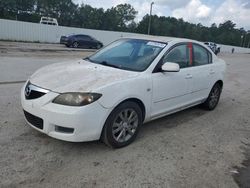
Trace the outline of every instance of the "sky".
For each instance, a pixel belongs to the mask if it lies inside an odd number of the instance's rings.
[[[73,0],[75,3],[82,4],[82,3],[91,5],[93,7],[106,9],[116,5],[121,4],[128,3],[132,5],[138,13],[136,18],[136,22],[140,21],[144,15],[148,14],[150,10],[150,6],[151,2],[154,2],[153,7],[153,14],[160,16],[169,16],[177,18],[183,18],[183,20],[193,23],[201,23],[202,25],[209,26],[213,23],[217,24],[222,23],[227,20],[231,20],[235,23],[237,28],[243,27],[247,30],[250,30],[250,0],[151,0],[90,0]]]

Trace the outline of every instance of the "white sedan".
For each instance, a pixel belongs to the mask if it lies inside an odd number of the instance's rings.
[[[125,38],[114,42],[90,56],[81,60],[50,65],[40,69],[31,76],[22,89],[21,94],[21,101],[27,123],[37,130],[58,139],[75,142],[90,141],[100,139],[109,146],[117,148],[130,144],[136,137],[142,124],[147,122],[184,109],[200,104],[208,110],[212,110],[217,106],[223,86],[223,78],[225,71],[225,62],[214,55],[210,49],[200,42],[184,39],[172,39],[152,37],[150,38]]]

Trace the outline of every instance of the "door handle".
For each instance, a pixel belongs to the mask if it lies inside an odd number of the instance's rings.
[[[210,75],[215,74],[215,71],[211,69],[209,73]]]
[[[187,74],[185,78],[187,79],[191,79],[192,77],[192,75],[191,74]]]

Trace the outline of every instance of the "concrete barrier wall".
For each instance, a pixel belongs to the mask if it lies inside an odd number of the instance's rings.
[[[12,40],[25,41],[36,42],[55,43],[59,43],[61,35],[78,34],[85,34],[90,35],[103,42],[105,45],[119,38],[124,37],[139,35],[139,34],[130,33],[122,32],[107,31],[99,30],[88,29],[68,27],[61,26],[45,25],[43,24],[26,22],[1,19],[0,20],[0,39],[5,40]]]
[[[238,47],[227,45],[220,45],[221,47],[221,51],[224,52],[231,53],[232,49],[233,47],[234,49],[234,53],[250,53],[250,48],[246,48]]]
[[[139,36],[144,36],[141,34],[130,33],[122,32],[108,31],[78,28],[58,26],[47,25],[36,23],[8,20],[4,19],[0,19],[0,40],[12,40],[21,41],[51,43],[59,43],[61,35],[78,34],[85,34],[90,35],[99,40],[105,45],[106,45],[122,37]],[[231,52],[232,48],[234,48],[236,53],[250,53],[250,48],[244,48],[225,45],[221,45],[221,52]]]

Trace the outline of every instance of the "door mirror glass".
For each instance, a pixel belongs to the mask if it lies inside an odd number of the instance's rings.
[[[170,62],[167,62],[163,64],[161,68],[163,72],[179,72],[180,70],[179,64]]]

